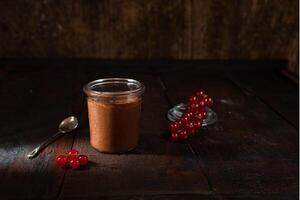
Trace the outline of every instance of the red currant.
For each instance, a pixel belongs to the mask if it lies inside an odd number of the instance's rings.
[[[80,162],[78,158],[73,158],[75,159],[71,159],[69,162],[69,166],[70,164],[71,169],[78,169],[80,166]]]
[[[78,155],[79,153],[77,150],[73,149],[71,150],[70,150],[66,153],[69,155]]]
[[[190,111],[186,113],[186,116],[190,118],[191,119],[194,115],[194,113]]]
[[[194,112],[198,111],[201,107],[199,103],[194,103],[196,104],[191,104],[191,111]]]
[[[186,130],[181,130],[181,132],[180,130],[178,134],[180,139],[187,139],[188,138],[188,134]]]
[[[176,121],[178,126],[178,128],[182,128],[182,127],[184,124],[182,120],[181,119]]]
[[[201,112],[203,113],[201,113],[203,117],[203,119],[206,119],[208,114],[205,110],[203,111]]]
[[[203,118],[203,114],[202,116],[201,112],[196,112],[198,113],[194,113],[196,114],[194,115],[197,120],[202,120]]]
[[[196,91],[196,96],[200,98],[202,98],[204,96],[204,92],[202,91],[198,91],[197,93]]]
[[[70,159],[77,158],[77,157],[79,153],[77,150],[73,149],[71,151],[70,149],[67,153],[67,154],[69,158]]]
[[[88,161],[88,156],[84,155],[79,155],[78,158],[79,161],[81,166],[83,166],[87,165],[89,160]]]
[[[188,132],[188,134],[193,134],[195,132],[194,129],[194,125],[192,121],[186,124],[186,129]]]
[[[186,116],[188,115],[183,115],[181,119],[181,120],[184,125],[188,123],[190,121],[190,117]]]
[[[208,97],[205,97],[203,100],[206,106],[208,106]]]
[[[172,134],[173,133],[177,131],[179,127],[178,128],[178,124],[179,123],[173,122],[169,124],[169,130]]]
[[[199,104],[202,108],[203,107],[206,105],[204,100],[203,100],[199,102]]]
[[[56,163],[59,167],[64,168],[68,166],[68,157],[63,155],[59,155],[56,159]]]
[[[201,128],[202,124],[203,123],[199,120],[200,121],[195,121],[193,124],[194,128],[197,130]]]
[[[191,104],[196,103],[198,99],[197,100],[197,96],[192,96],[190,97],[188,102]]]
[[[170,139],[173,143],[174,142],[178,141],[179,137],[180,136],[176,133],[172,133]]]
[[[202,91],[200,90],[201,91],[197,91],[195,95],[189,97],[187,105],[187,110],[183,114],[180,119],[173,123],[169,124],[169,129],[171,133],[170,138],[170,140],[174,142],[179,140],[180,139],[186,139],[190,136],[196,133],[196,131],[200,129],[202,126],[202,121],[206,118],[208,114],[206,110],[206,107],[211,106],[213,102],[211,98]]]

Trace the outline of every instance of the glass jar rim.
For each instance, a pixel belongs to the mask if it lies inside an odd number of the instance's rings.
[[[138,81],[133,79],[127,78],[105,78],[101,79],[98,79],[90,82],[84,86],[83,90],[87,96],[102,97],[110,97],[134,95],[138,95],[144,92],[145,88],[145,86]],[[93,87],[102,85],[107,84],[111,84],[122,83],[128,83],[133,84],[137,87],[136,88],[123,91],[99,91],[93,90]]]

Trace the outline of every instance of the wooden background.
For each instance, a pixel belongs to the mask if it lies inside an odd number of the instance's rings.
[[[298,75],[298,46],[299,42],[298,35],[298,0],[177,0],[45,0],[41,1],[29,0],[1,0],[0,5],[0,58],[70,58],[123,59],[182,59],[205,60],[210,59],[225,60],[229,59],[258,60],[264,59],[288,60],[290,70]]]

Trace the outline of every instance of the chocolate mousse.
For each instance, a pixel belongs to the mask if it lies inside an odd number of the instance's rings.
[[[87,95],[88,112],[90,132],[90,143],[93,147],[101,152],[108,153],[123,153],[132,149],[138,144],[139,132],[139,124],[141,108],[141,95],[144,89],[140,83],[131,79],[99,79],[101,80],[94,81],[88,84],[84,89]],[[132,80],[129,85],[128,80]],[[93,83],[98,85],[94,87]],[[105,80],[114,80],[112,81],[107,81]]]

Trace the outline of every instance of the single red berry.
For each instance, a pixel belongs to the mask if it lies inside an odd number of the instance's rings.
[[[205,104],[205,106],[208,106],[209,102],[208,101],[209,97],[205,97],[203,100]]]
[[[181,132],[180,130],[178,134],[180,139],[187,139],[188,138],[188,134],[186,130],[181,130]]]
[[[201,113],[203,117],[203,119],[206,119],[208,114],[205,110],[203,111],[201,112],[203,113]]]
[[[178,141],[179,137],[180,136],[176,133],[172,133],[170,139],[173,143],[174,142]]]
[[[199,121],[195,121],[193,125],[196,130],[198,130],[202,127],[202,123],[201,120],[197,120]]]
[[[169,124],[169,130],[172,134],[173,133],[177,131],[179,127],[178,128],[178,124],[179,123],[173,122]]]
[[[183,115],[181,118],[181,120],[184,126],[186,124],[190,121],[190,117],[186,116],[188,115]]]
[[[185,128],[186,130],[192,126],[193,126],[193,122],[191,121],[189,121],[189,122],[185,124]]]
[[[71,169],[78,169],[80,166],[80,162],[78,158],[73,158],[75,159],[71,159],[69,162],[69,166],[70,164]]]
[[[79,155],[78,158],[79,161],[81,166],[83,166],[87,165],[89,160],[88,161],[88,156],[84,155]]]
[[[196,103],[198,99],[197,100],[197,96],[193,95],[194,96],[189,97],[189,101],[187,101],[191,104]]]
[[[204,96],[204,92],[202,91],[198,91],[197,93],[196,91],[196,96],[200,98],[202,98]]]
[[[196,104],[191,104],[190,107],[190,111],[192,112],[196,112],[200,109],[202,108],[199,103],[194,103]]]
[[[68,157],[63,155],[59,155],[56,159],[56,163],[59,167],[64,168],[68,166]]]
[[[73,149],[71,150],[70,150],[66,153],[69,155],[78,155],[79,153],[77,150]]]
[[[188,104],[187,111],[195,112],[194,111],[195,104],[194,103],[192,104]]]
[[[77,158],[77,157],[79,153],[77,150],[73,149],[71,151],[70,149],[67,153],[67,154],[70,160],[71,159]]]
[[[194,115],[195,119],[200,120],[204,119],[203,118],[203,116],[201,112],[196,112]]]
[[[180,119],[176,121],[177,124],[179,129],[182,128],[183,124],[184,125],[182,120]]]
[[[202,107],[206,106],[205,101],[203,100],[199,102],[199,105]]]

